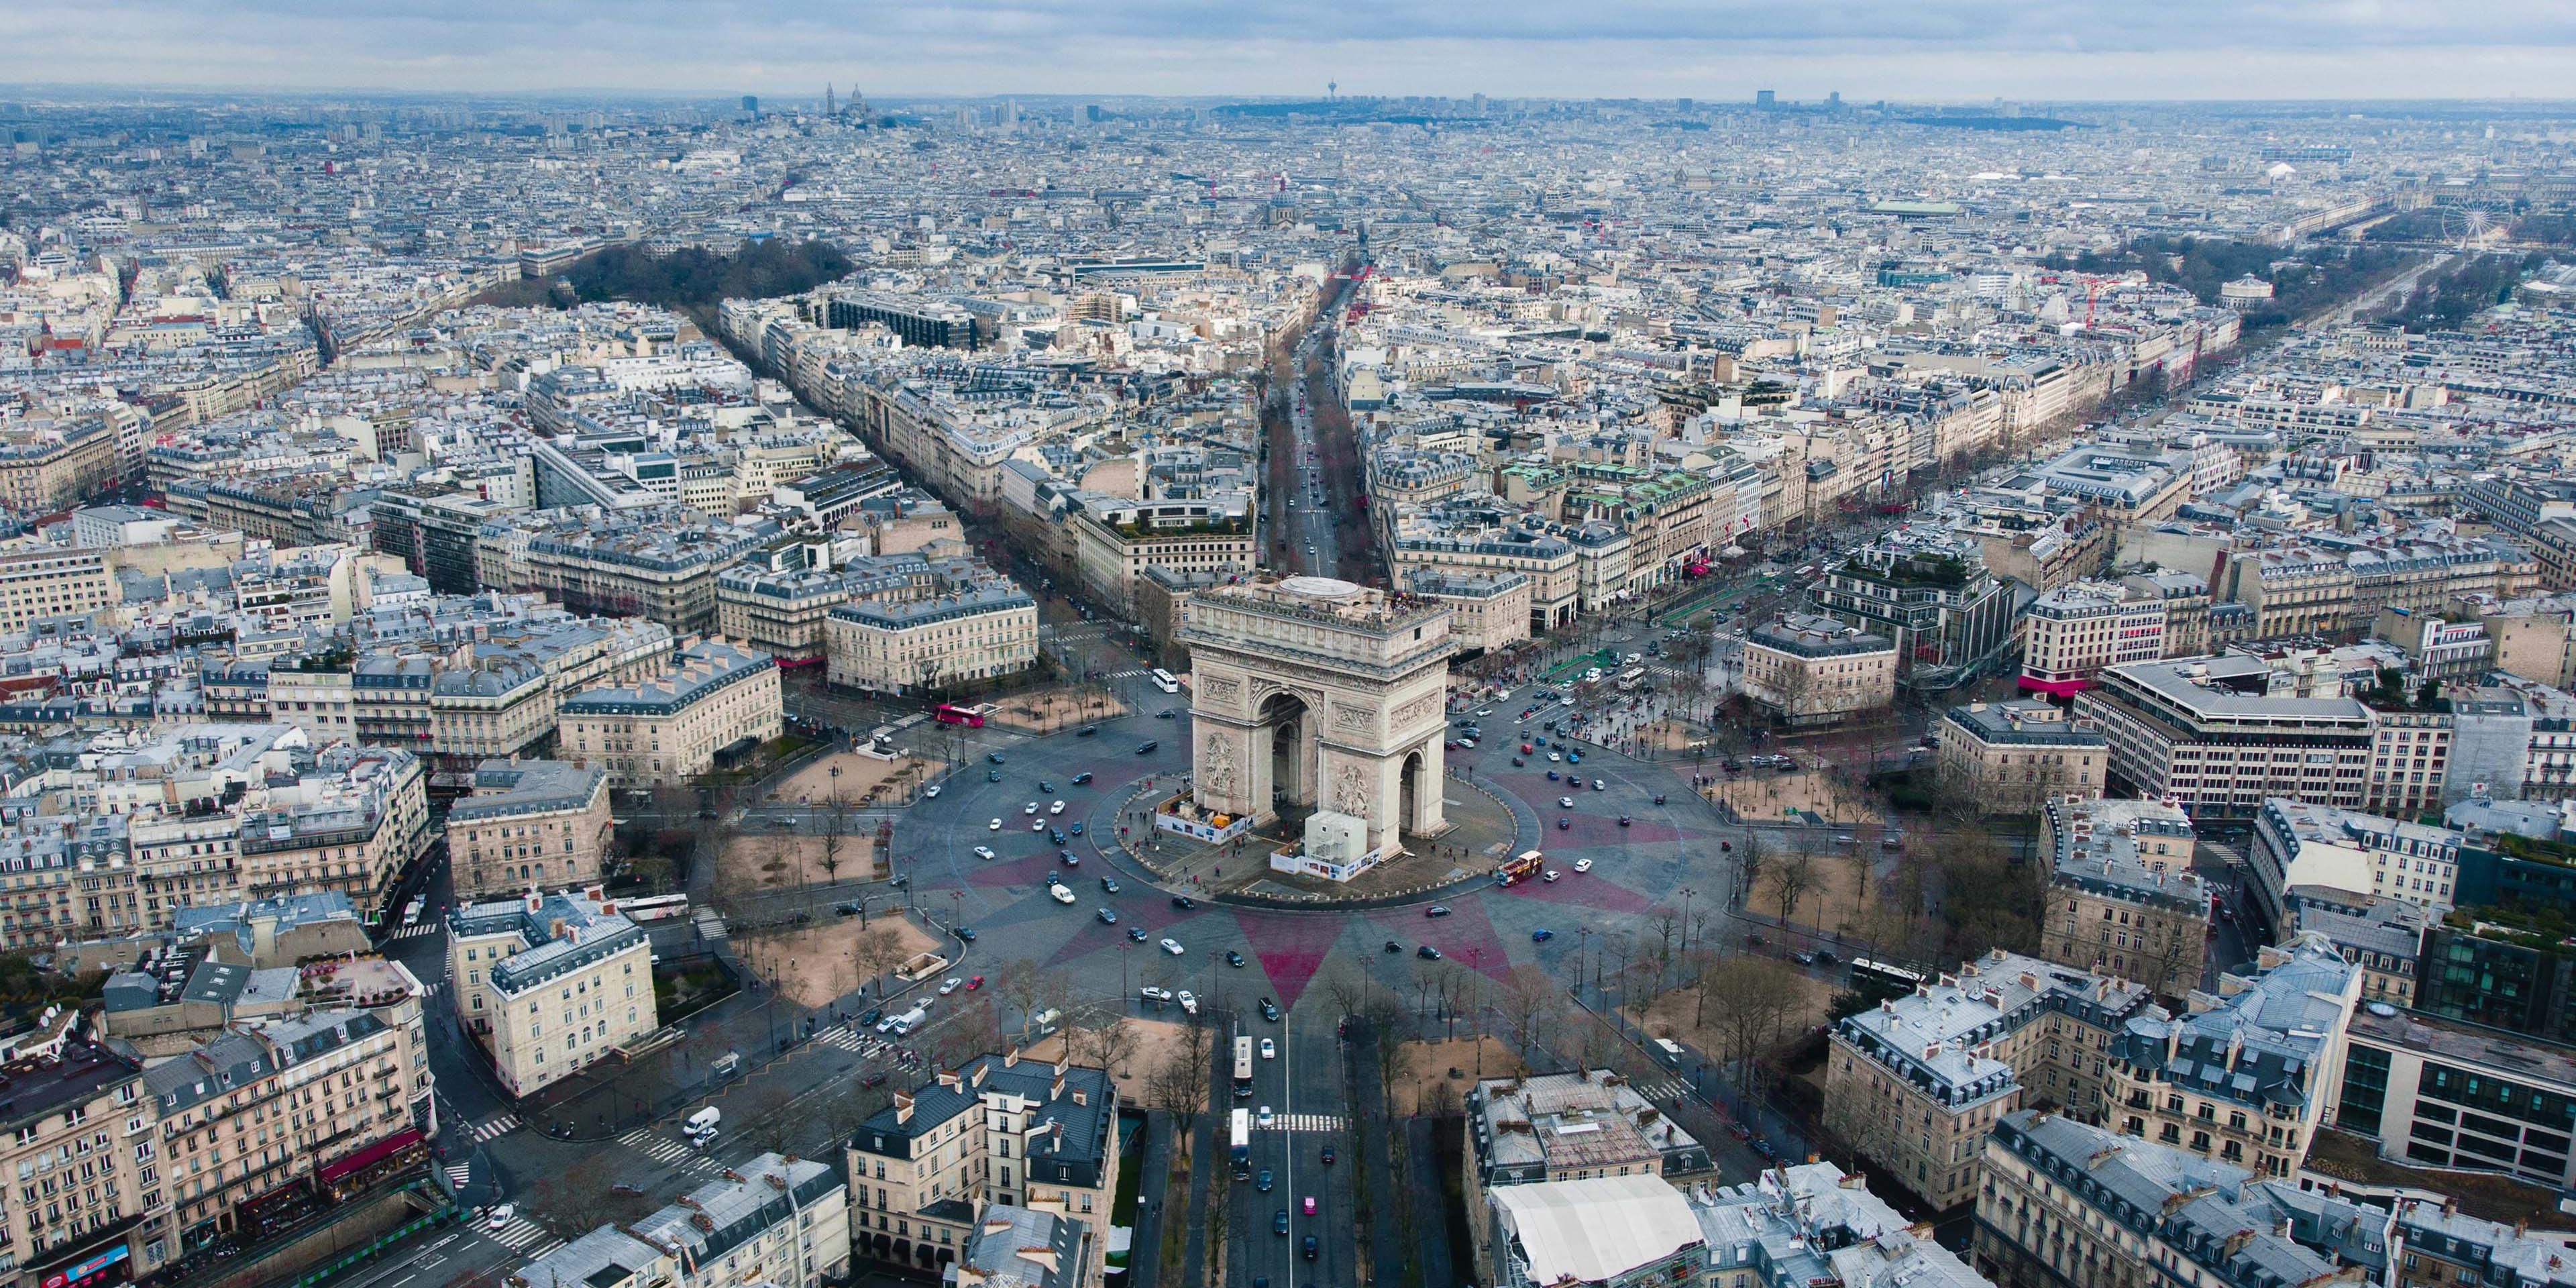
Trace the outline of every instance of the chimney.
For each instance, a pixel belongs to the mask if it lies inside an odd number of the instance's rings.
[[[1020,1049],[1015,1045],[1006,1050],[1003,1060],[1003,1067],[1007,1069],[1014,1068],[1020,1056]]]
[[[896,1092],[893,1098],[896,1120],[899,1125],[908,1123],[914,1112],[914,1098],[909,1092]]]

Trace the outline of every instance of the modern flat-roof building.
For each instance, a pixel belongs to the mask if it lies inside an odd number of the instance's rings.
[[[1485,1261],[1492,1269],[1479,1280],[1511,1288],[1646,1288],[1655,1284],[1690,1284],[1709,1264],[1700,1226],[1689,1202],[1670,1183],[1655,1175],[1597,1177],[1501,1187],[1487,1192],[1484,1210],[1471,1216],[1485,1227]]]
[[[2346,1033],[2335,1127],[2373,1140],[2381,1158],[2411,1166],[2498,1171],[2562,1191],[2576,1185],[2576,1158],[2569,1145],[2576,1137],[2576,1049],[2389,1006],[2360,1008],[2351,1017]]]
[[[2076,695],[2074,715],[2097,723],[2110,746],[2109,790],[2172,800],[2196,819],[2252,817],[2267,798],[2284,797],[2358,810],[2364,802],[2376,723],[2370,710],[2352,697],[2276,696],[2272,691],[2272,668],[2260,658],[2230,655],[2124,664],[2102,671],[2097,684]]]
[[[1622,1078],[1606,1069],[1576,1072],[1480,1080],[1468,1095],[1465,1149],[1466,1204],[1470,1213],[1483,1211],[1482,1191],[1489,1187],[1607,1176],[1657,1175],[1676,1179],[1713,1170],[1709,1149]]]

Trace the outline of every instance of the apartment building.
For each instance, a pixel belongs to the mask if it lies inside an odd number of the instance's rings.
[[[1088,593],[1117,611],[1133,614],[1137,579],[1146,567],[1161,567],[1185,574],[1250,572],[1262,563],[1250,513],[1230,511],[1223,501],[1193,500],[1145,502],[1084,493],[1081,505],[1065,517],[1074,538],[1075,572]]]
[[[1613,1176],[1652,1175],[1674,1180],[1713,1171],[1710,1150],[1619,1076],[1605,1069],[1479,1081],[1467,1096],[1464,1171],[1468,1212],[1484,1211],[1483,1191],[1493,1187]]]
[[[2471,849],[2464,834],[2454,829],[2282,798],[2267,799],[2255,817],[2244,885],[2249,912],[2263,930],[2287,926],[2292,903],[2301,892],[2314,889],[2410,902],[2436,916],[2456,904],[2464,851]]]
[[[397,748],[360,748],[344,743],[324,748],[293,786],[270,786],[263,801],[246,803],[240,815],[239,859],[243,897],[256,898],[338,891],[364,912],[381,916],[402,873],[431,843],[424,765],[418,758]]]
[[[2058,1288],[2071,1283],[2116,1288],[2185,1283],[2204,1288],[2256,1288],[2390,1285],[2384,1273],[2398,1246],[2388,1211],[2257,1176],[2246,1169],[2042,1111],[2021,1110],[2005,1116],[1984,1143],[1972,1238],[1972,1264],[2001,1288]]]
[[[1746,699],[1773,719],[1793,727],[1811,727],[1836,723],[1859,713],[1884,708],[1893,701],[1897,668],[1897,646],[1890,640],[1824,616],[1792,612],[1749,631],[1744,642],[1741,687]]]
[[[312,1011],[292,1019],[237,1027],[185,1056],[151,1066],[141,1079],[151,1110],[163,1183],[177,1233],[173,1248],[182,1253],[229,1236],[257,1233],[267,1212],[357,1193],[428,1162],[430,1075],[421,1055],[416,1005],[392,1018],[380,1010]]]
[[[2391,1246],[2403,1248],[2395,1274],[2387,1281],[2395,1288],[2455,1288],[2463,1283],[2493,1284],[2503,1288],[2555,1288],[2576,1283],[2576,1256],[2570,1256],[2565,1229],[2533,1230],[2528,1219],[2509,1224],[2464,1213],[2455,1197],[2435,1201],[2408,1196],[2395,1204],[2396,1238]]]
[[[844,1279],[851,1267],[849,1187],[831,1163],[765,1153],[728,1167],[663,1207],[618,1231],[653,1247],[676,1250],[689,1288],[747,1288],[770,1284],[780,1288],[815,1288]],[[586,1274],[568,1278],[588,1256],[571,1244],[523,1267],[514,1278],[531,1284],[595,1282]]]
[[[96,613],[119,603],[119,591],[109,568],[111,550],[103,548],[59,548],[30,542],[13,549],[0,549],[0,630],[19,632],[39,620]]]
[[[1038,614],[1035,600],[1017,584],[969,558],[933,560],[914,554],[867,561],[849,570],[850,590],[844,601],[827,612],[824,624],[827,681],[836,686],[895,694],[935,690],[1018,674],[1036,665],[1038,658]]]
[[[2023,690],[2066,696],[2089,685],[2097,673],[2116,664],[2164,658],[2166,600],[2160,595],[2144,594],[2124,583],[2077,581],[2049,589],[2027,607],[2017,622],[2022,634],[2023,663],[2019,685]]]
[[[2210,594],[2206,579],[2192,573],[2162,569],[2120,577],[2119,583],[2127,594],[2138,598],[2152,597],[2163,601],[2163,657],[2189,657],[2215,651],[2209,641]]]
[[[2204,1008],[2181,1016],[2141,1015],[2111,1041],[2108,1098],[2117,1130],[2276,1178],[2296,1174],[2315,1128],[2332,1123],[2343,1080],[2344,1031],[2356,1008],[2362,973],[2321,941],[2304,940],[2289,948],[2264,946],[2251,976],[2221,975],[2219,994]]]
[[[1040,1210],[1085,1223],[1085,1244],[1076,1254],[1094,1282],[1104,1271],[1107,1249],[1100,1237],[1117,1187],[1120,1158],[1115,1133],[1118,1092],[1104,1070],[1024,1060],[1014,1053],[982,1055],[905,1093],[858,1128],[846,1146],[857,1248],[876,1259],[932,1270],[955,1260],[976,1229],[974,1213],[992,1203]]]
[[[2268,797],[2287,797],[2358,810],[2365,801],[2376,723],[2370,710],[2351,697],[2274,696],[2271,667],[2260,658],[2229,655],[2116,665],[2102,673],[2098,684],[2076,695],[2073,715],[2096,723],[2106,735],[2110,759],[2107,791],[2173,800],[2196,819],[2252,817]]]
[[[1570,624],[1577,616],[1582,576],[1576,547],[1562,536],[1539,527],[1505,522],[1511,512],[1489,503],[1463,498],[1438,508],[1380,507],[1381,538],[1398,585],[1417,567],[1475,577],[1513,572],[1527,579],[1529,586],[1530,635]]]
[[[2152,1014],[2148,990],[2138,984],[1997,950],[1937,982],[1842,1020],[1834,1029],[1827,1060],[1824,1117],[1828,1129],[1937,1210],[1967,1202],[1975,1192],[1979,1142],[1999,1119],[2033,1097],[2083,1116],[2099,1116],[2109,1102],[2108,1055],[2129,1021]]]
[[[606,685],[586,690],[559,705],[559,751],[578,765],[598,764],[608,772],[612,787],[649,788],[681,784],[713,767],[718,754],[744,750],[780,736],[783,718],[779,671],[774,660],[721,641],[704,641],[681,649],[671,670],[633,685]]]
[[[2050,960],[2142,983],[2160,997],[2183,999],[2202,985],[2213,893],[2191,870],[2196,837],[2190,818],[2179,809],[2159,802],[2065,796],[2049,801],[2041,812],[2041,849],[2052,861],[2040,952]]]
[[[2109,762],[2107,739],[2091,722],[2068,719],[2065,710],[2038,698],[1998,703],[1974,703],[1948,708],[1939,725],[1935,777],[1941,795],[1985,813],[2031,814],[2050,801],[2066,797],[2098,797],[2103,793]]]
[[[2014,598],[2009,588],[1986,567],[1981,550],[1972,539],[1921,524],[1909,524],[1829,569],[1811,594],[1819,612],[1891,641],[1904,662],[1906,682],[1926,691],[1950,688],[1994,664],[2010,643]]]
[[[453,1002],[459,1027],[485,1046],[504,1089],[513,1096],[528,1094],[602,1059],[660,1027],[650,972],[650,943],[643,930],[594,892],[530,893],[521,898],[462,904],[448,916],[448,954]]]
[[[2437,698],[2425,703],[2402,693],[2393,698],[2384,691],[2370,690],[2363,697],[2373,716],[2371,759],[2362,808],[2407,817],[2440,810],[2447,802],[2453,748],[2458,726],[2453,704]]]
[[[1529,578],[1511,571],[1467,574],[1430,567],[1415,567],[1402,585],[1414,595],[1441,602],[1452,610],[1452,633],[1463,655],[1500,650],[1530,637],[1532,590]]]
[[[19,515],[32,516],[71,507],[101,491],[121,474],[116,429],[103,419],[87,419],[45,428],[15,428],[0,436],[0,505]]]
[[[2424,905],[2381,897],[2359,896],[2318,887],[2303,887],[2290,897],[2292,920],[2286,929],[2293,935],[2317,935],[2363,973],[2361,1002],[2413,1007],[2420,992],[2419,962],[2430,917]]]
[[[601,861],[610,852],[613,835],[606,770],[550,760],[491,760],[477,768],[472,795],[451,804],[447,822],[448,855],[458,900],[509,896],[532,889],[564,889],[592,885],[601,879]]]
[[[591,505],[506,514],[486,521],[475,539],[476,582],[484,589],[543,592],[576,614],[647,618],[680,633],[704,633],[717,628],[715,585],[718,574],[777,532],[774,524],[731,525],[712,522],[697,511],[674,505],[605,512]]]
[[[81,1282],[114,1283],[140,1280],[159,1271],[181,1252],[169,1207],[179,1173],[164,1174],[171,1161],[153,1131],[156,1113],[139,1064],[96,1043],[81,1031],[76,1013],[58,1017],[0,1063],[1,1167],[13,1182],[0,1198],[0,1283],[13,1288],[47,1288]]]

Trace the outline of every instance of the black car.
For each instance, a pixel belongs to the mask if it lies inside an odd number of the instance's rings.
[[[1255,1183],[1258,1191],[1264,1193],[1270,1192],[1273,1187],[1273,1172],[1268,1169],[1262,1169],[1257,1174]]]
[[[988,762],[995,765],[999,765],[1005,763],[1004,758],[999,752],[988,753]]]
[[[1270,999],[1264,996],[1259,1003],[1259,1009],[1265,1021],[1277,1023],[1281,1016],[1280,1008]]]
[[[1245,965],[1245,960],[1238,951],[1230,950],[1223,955],[1225,961],[1230,967],[1241,968]]]
[[[1424,960],[1439,960],[1442,956],[1440,950],[1433,946],[1425,944],[1418,947],[1416,956]]]
[[[1276,1211],[1274,1219],[1274,1233],[1283,1236],[1287,1235],[1290,1231],[1290,1218],[1287,1209],[1282,1208]]]
[[[1159,743],[1155,740],[1149,740],[1137,746],[1135,754],[1140,756],[1151,754],[1158,750]]]
[[[1177,709],[1164,709],[1157,713],[1157,719],[1175,719],[1177,714]]]
[[[975,931],[969,927],[959,926],[952,933],[962,942],[974,942],[977,937]]]
[[[1095,725],[1086,725],[1077,731],[1077,737],[1087,737],[1096,736],[1099,728]]]
[[[1387,940],[1383,946],[1383,951],[1387,953],[1400,953],[1402,950],[1400,943],[1393,940]]]
[[[1452,915],[1452,909],[1443,905],[1434,905],[1426,909],[1425,916],[1434,919],[1446,917]]]
[[[835,914],[845,917],[858,915],[860,909],[858,904],[846,902],[834,905]]]
[[[1336,1151],[1334,1146],[1327,1144],[1321,1149],[1321,1162],[1325,1165],[1332,1165],[1336,1160]]]
[[[1039,789],[1041,793],[1051,793],[1055,790],[1054,786],[1050,780],[1041,779],[1038,784]]]
[[[1073,785],[1084,785],[1090,783],[1094,776],[1091,772],[1085,771],[1076,775],[1070,780]]]
[[[1149,937],[1145,930],[1140,926],[1131,926],[1127,932],[1127,937],[1132,941],[1141,943],[1146,942]]]
[[[1184,895],[1173,895],[1170,901],[1173,907],[1185,910],[1194,909],[1196,905],[1193,899]]]
[[[1121,890],[1120,884],[1113,877],[1103,876],[1100,880],[1100,885],[1104,892],[1115,894]]]
[[[1317,1236],[1310,1234],[1303,1236],[1301,1247],[1301,1254],[1304,1260],[1315,1261],[1319,1254],[1318,1240]]]
[[[870,1008],[858,1017],[857,1023],[862,1026],[871,1026],[878,1022],[882,1016],[881,1008]]]

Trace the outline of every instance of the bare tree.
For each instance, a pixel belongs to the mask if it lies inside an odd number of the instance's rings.
[[[1513,967],[1506,977],[1499,1004],[1516,1052],[1526,1063],[1529,1052],[1541,1034],[1553,1028],[1561,1009],[1562,992],[1555,979],[1534,964]]]
[[[1780,1041],[1791,1019],[1804,1004],[1804,988],[1790,967],[1776,959],[1741,956],[1721,960],[1703,985],[1711,990],[1710,1004],[1717,1014],[1718,1035],[1724,1046],[1723,1058],[1738,1070],[1738,1087],[1750,1094],[1755,1090],[1762,1058]]]
[[[1149,1088],[1158,1104],[1173,1113],[1178,1121],[1182,1152],[1187,1157],[1197,1120],[1207,1109],[1212,1074],[1209,1054],[1213,1039],[1203,1024],[1184,1025],[1180,1037],[1149,1081]]]
[[[1037,1004],[1043,984],[1041,971],[1032,959],[1020,957],[1001,964],[998,991],[1019,1017],[1014,1046],[1024,1046],[1030,1039],[1030,1021],[1039,1009]]]
[[[1749,904],[1767,869],[1770,850],[1761,830],[1749,827],[1735,844],[1739,882],[1737,888],[1739,904]]]
[[[851,951],[854,966],[865,982],[879,986],[877,992],[882,995],[884,977],[901,965],[907,958],[901,938],[892,928],[882,924],[860,931]]]
[[[1817,885],[1816,855],[1803,848],[1793,850],[1770,868],[1769,886],[1783,923],[1793,920],[1799,904]]]

